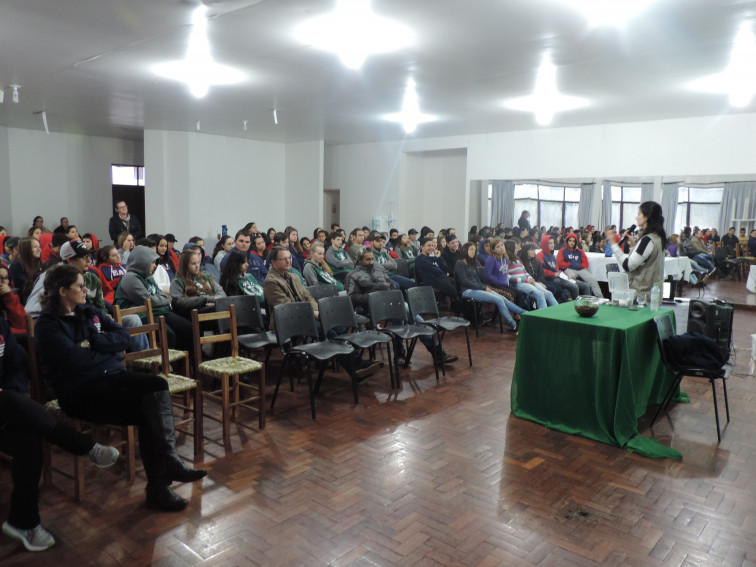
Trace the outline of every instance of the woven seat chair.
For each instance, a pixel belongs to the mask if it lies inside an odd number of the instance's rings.
[[[123,309],[116,305],[113,306],[114,319],[121,325],[123,316],[133,314],[139,315],[142,321],[150,325],[155,323],[150,299],[146,299],[144,305],[131,308]],[[137,371],[145,371],[157,374],[162,363],[162,357],[159,353],[153,355],[130,359],[127,367]],[[174,364],[183,361],[184,366],[182,375],[189,376],[189,356],[187,351],[172,349],[168,349],[168,355],[170,364]],[[155,349],[156,343],[155,331],[147,335],[150,347]]]
[[[40,371],[35,342],[34,326],[35,322],[31,315],[27,315],[27,329],[26,340],[29,361],[30,389],[31,398],[40,403],[53,415],[58,419],[70,425],[83,433],[90,433],[96,440],[114,432],[118,434],[120,438],[119,442],[115,443],[108,441],[109,444],[118,448],[121,454],[119,462],[123,464],[128,480],[133,480],[136,473],[135,448],[136,442],[135,427],[99,424],[94,424],[68,416],[61,408],[57,399],[51,397],[47,392]],[[84,475],[88,460],[86,455],[80,456],[64,453],[72,459],[72,466],[70,472],[68,467],[63,468],[54,465],[51,446],[45,442],[43,453],[43,483],[49,486],[52,482],[52,474],[55,473],[74,481],[74,501],[80,502],[84,493],[85,480]]]
[[[265,429],[265,373],[263,363],[239,355],[235,305],[229,305],[229,311],[200,313],[195,309],[191,314],[193,333],[195,364],[197,378],[204,376],[218,381],[219,387],[204,391],[205,398],[216,400],[221,404],[221,418],[208,414],[204,417],[222,423],[222,442],[226,445],[230,443],[230,425],[232,418],[240,426],[252,428],[238,418],[238,408],[243,407],[257,413],[259,430]],[[202,344],[230,343],[230,356],[222,357],[202,362]],[[208,321],[228,321],[228,332],[210,335],[202,335],[201,323]],[[255,373],[257,378],[255,384],[247,384],[240,379],[241,375]]]
[[[131,361],[158,358],[159,366],[154,373],[167,380],[174,407],[182,414],[179,419],[174,418],[174,424],[176,431],[184,433],[193,437],[193,449],[195,458],[203,453],[203,399],[201,383],[189,377],[172,373],[167,345],[167,335],[165,318],[160,316],[157,323],[146,324],[141,326],[127,328],[131,336],[148,335],[151,346],[147,350],[125,353],[124,364],[128,367]]]

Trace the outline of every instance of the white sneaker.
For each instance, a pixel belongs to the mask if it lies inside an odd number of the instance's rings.
[[[54,537],[39,524],[34,528],[27,530],[22,530],[10,525],[7,521],[2,524],[2,530],[5,535],[22,542],[26,549],[30,551],[43,551],[53,546],[55,543]]]
[[[117,460],[119,456],[119,452],[114,448],[101,445],[96,442],[92,449],[88,453],[87,455],[90,461],[100,468],[104,468],[112,466]]]

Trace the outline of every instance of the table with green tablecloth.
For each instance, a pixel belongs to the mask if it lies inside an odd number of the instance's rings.
[[[675,314],[669,309],[653,312],[648,307],[635,311],[603,304],[592,318],[580,318],[570,302],[524,314],[520,323],[516,359],[511,390],[511,406],[513,414],[557,430],[610,444],[650,457],[681,457],[679,452],[663,445],[656,440],[638,435],[637,424],[649,405],[660,403],[675,377],[661,363],[656,339],[657,335],[653,317],[662,313]],[[678,398],[687,399],[682,393]]]

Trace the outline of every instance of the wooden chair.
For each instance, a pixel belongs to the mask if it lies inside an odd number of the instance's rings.
[[[113,306],[113,311],[116,322],[122,325],[122,320],[124,316],[134,314],[139,315],[143,322],[146,320],[148,325],[153,325],[155,322],[150,300],[146,299],[144,305],[131,308],[123,309],[116,305]],[[159,354],[130,359],[128,366],[132,369],[138,371],[145,371],[158,374],[162,363],[161,355]],[[168,349],[169,363],[173,364],[183,361],[184,365],[183,376],[190,376],[188,351]],[[150,349],[156,348],[156,340],[155,331],[147,334]]]
[[[192,322],[195,364],[198,380],[203,375],[220,381],[219,387],[205,391],[205,397],[218,401],[221,405],[221,418],[206,414],[206,418],[222,423],[222,436],[224,445],[228,445],[230,438],[230,423],[232,419],[240,426],[252,428],[237,418],[237,409],[242,406],[257,413],[259,430],[265,429],[265,379],[264,364],[238,355],[238,344],[235,305],[229,305],[229,310],[222,312],[199,313],[196,309],[192,310],[191,317]],[[202,362],[202,344],[229,343],[231,355]],[[210,335],[202,335],[201,322],[228,320],[228,332]],[[240,380],[240,375],[254,372],[257,376],[256,385],[248,384]],[[248,391],[251,395],[243,397],[242,391]]]
[[[127,479],[132,480],[136,475],[135,454],[135,426],[124,426],[93,424],[67,416],[60,407],[57,400],[48,395],[40,372],[35,342],[34,325],[35,321],[31,315],[27,315],[27,350],[29,358],[30,384],[31,398],[40,403],[57,418],[67,423],[82,432],[91,434],[95,439],[102,433],[117,432],[120,437],[120,443],[107,443],[116,446],[120,451],[120,462],[124,463]],[[46,443],[43,454],[44,464],[43,483],[49,485],[52,480],[52,473],[56,473],[74,481],[74,500],[80,503],[84,490],[84,469],[81,464],[87,461],[86,455],[82,456],[72,455],[73,463],[71,472],[66,468],[56,467],[53,463],[51,447]]]
[[[203,399],[201,383],[187,376],[178,375],[171,372],[169,352],[167,345],[167,335],[165,318],[160,316],[157,323],[150,323],[141,326],[128,328],[130,336],[147,335],[150,345],[146,350],[125,353],[124,364],[128,367],[130,363],[136,360],[144,360],[158,357],[160,365],[156,374],[165,379],[168,383],[170,393],[173,399],[173,405],[182,413],[182,417],[175,421],[175,429],[193,437],[194,441],[194,457],[201,455],[203,451]]]

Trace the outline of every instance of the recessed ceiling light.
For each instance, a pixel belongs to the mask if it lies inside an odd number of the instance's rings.
[[[345,66],[354,69],[359,69],[369,55],[396,50],[411,44],[413,39],[411,30],[403,24],[375,15],[370,9],[369,0],[339,0],[336,10],[332,13],[314,18],[304,23],[296,29],[295,34],[303,43],[338,54]]]
[[[583,107],[588,105],[588,100],[581,98],[562,94],[557,90],[556,81],[556,68],[551,60],[550,55],[546,53],[538,70],[535,89],[534,93],[525,97],[516,98],[505,102],[505,106],[509,109],[534,113],[538,124],[547,125],[551,123],[555,113]]]
[[[728,66],[723,72],[698,79],[690,83],[689,87],[695,90],[729,95],[729,103],[736,108],[742,108],[749,105],[756,91],[756,42],[750,21],[741,24],[735,39]]]
[[[161,63],[153,66],[152,71],[166,78],[179,81],[188,85],[191,94],[197,98],[202,98],[207,95],[210,85],[234,84],[242,81],[245,77],[244,73],[232,67],[220,64],[212,60],[209,43],[207,39],[207,29],[206,6],[200,6],[194,11],[192,19],[193,25],[186,57],[184,60]]]
[[[564,2],[580,10],[586,17],[591,25],[596,26],[622,26],[645,9],[645,8],[656,0],[561,0]]]
[[[404,129],[405,133],[410,134],[414,132],[419,124],[436,120],[434,116],[421,113],[419,109],[419,103],[414,80],[409,78],[406,87],[402,110],[398,113],[384,115],[384,120],[401,123]]]

